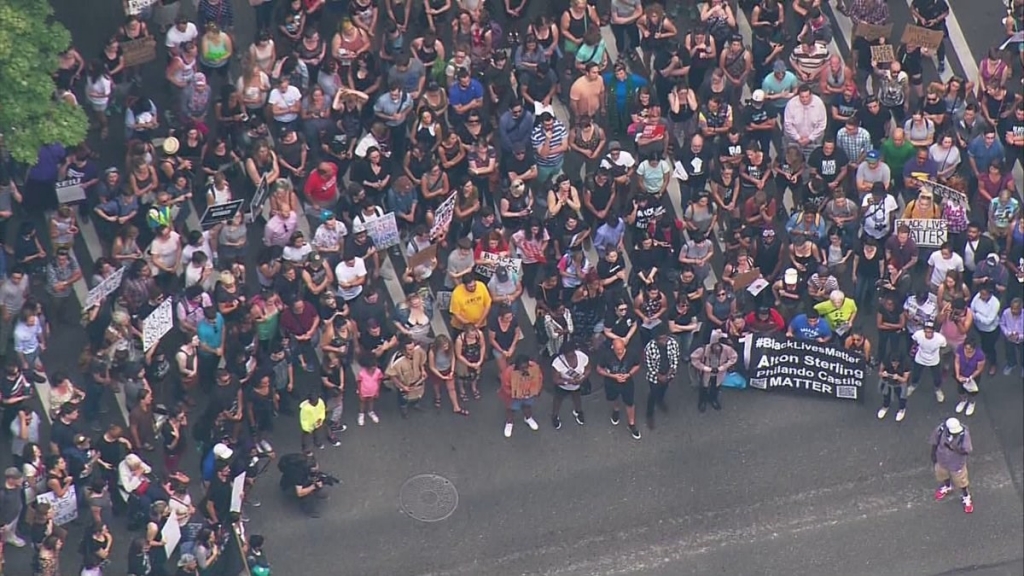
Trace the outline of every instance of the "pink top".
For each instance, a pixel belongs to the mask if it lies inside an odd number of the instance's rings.
[[[362,398],[376,398],[379,394],[380,388],[384,375],[378,367],[374,366],[372,369],[362,368],[357,375],[358,389],[359,396]]]
[[[940,328],[940,332],[947,340],[949,350],[955,350],[966,340],[966,334],[962,333],[956,322],[951,319],[946,319],[942,324]]]

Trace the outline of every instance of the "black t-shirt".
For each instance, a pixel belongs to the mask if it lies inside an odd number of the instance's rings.
[[[856,116],[862,105],[862,100],[858,97],[854,96],[851,100],[847,100],[844,94],[835,94],[831,103],[831,106],[836,108],[840,116],[847,118]]]
[[[873,258],[867,258],[864,251],[864,246],[859,247],[857,255],[859,256],[858,267],[855,274],[869,280],[877,280],[880,276],[879,262],[884,259],[884,249],[877,248]]]
[[[31,386],[23,375],[19,372],[17,376],[13,379],[6,375],[0,382],[0,394],[2,398],[6,399],[21,395],[27,396],[31,395],[32,391]]]
[[[350,304],[351,314],[352,319],[360,326],[364,325],[368,319],[375,319],[382,325],[387,324],[387,309],[382,297],[378,295],[376,303],[369,303],[365,297],[360,297]]]
[[[483,73],[483,83],[485,87],[491,87],[500,99],[512,95],[511,72],[511,62],[506,60],[505,66],[501,68],[496,67],[493,63],[487,65]],[[486,99],[490,99],[488,94]]]
[[[106,547],[106,538],[102,541],[97,541],[93,536],[87,536],[82,542],[80,549],[83,557],[83,564],[85,568],[97,568],[104,560],[98,556],[98,552]]]
[[[747,176],[756,180],[762,179],[769,172],[771,161],[770,156],[768,152],[763,152],[760,163],[754,163],[750,157],[745,156],[741,162],[742,170]],[[745,179],[741,179],[741,188],[749,190],[755,189],[755,185]]]
[[[174,437],[172,433],[173,428],[168,420],[161,427],[160,434],[163,447],[166,455],[180,455],[184,453],[186,448],[186,439],[187,437],[183,428],[179,428],[179,438],[176,446],[170,448],[174,441]]]
[[[93,445],[103,461],[116,467],[127,454],[127,449],[124,444],[118,440],[108,441],[102,436],[93,443]]]
[[[211,502],[217,515],[219,521],[224,522],[230,512],[230,507],[232,491],[232,477],[223,482],[220,478],[215,477],[210,483],[206,496],[203,503],[203,512],[206,516],[206,503]]]
[[[609,306],[604,323],[605,328],[609,330],[616,336],[620,338],[624,338],[628,335],[631,328],[638,322],[634,312],[631,307],[624,316],[619,316],[616,312],[613,306]]]
[[[692,304],[682,311],[675,307],[671,312],[671,318],[674,323],[681,326],[686,326],[691,324],[696,319],[697,315],[696,307]],[[684,353],[686,351],[680,351]]]
[[[948,11],[949,6],[945,0],[913,0],[911,7],[916,10],[921,16],[927,20],[931,20]],[[928,27],[937,30],[942,29],[943,21],[933,25]]]
[[[534,73],[529,75],[526,83],[525,90],[528,95],[536,101],[540,101],[548,95],[554,85],[554,83],[549,74],[544,76]]]
[[[369,329],[360,331],[359,342],[363,349],[367,351],[371,351],[392,338],[393,333],[388,326],[381,324],[381,328],[377,336],[372,335]]]
[[[640,365],[639,353],[634,349],[630,347],[626,347],[625,353],[621,359],[609,348],[602,355],[599,365],[603,370],[613,375],[622,374],[629,374],[632,370]]]
[[[934,115],[936,116],[946,114],[948,115],[945,101],[941,98],[935,102],[928,102],[926,97],[921,103],[921,108],[926,115]],[[948,122],[948,117],[945,121]]]
[[[711,165],[711,154],[707,147],[703,147],[699,153],[694,153],[691,147],[686,147],[679,156],[679,160],[689,177],[686,185],[696,190],[703,190],[707,181]]]
[[[742,163],[744,155],[744,145],[742,140],[734,143],[729,140],[727,135],[720,135],[715,142],[716,156],[720,162],[723,157],[740,157],[739,163]],[[733,165],[738,167],[738,164]]]
[[[597,265],[597,270],[598,276],[602,281],[612,277],[625,267],[623,260],[621,257],[613,263],[605,259],[601,259]],[[625,285],[620,279],[614,282],[605,286],[606,291],[611,291],[620,289]]]
[[[1000,120],[998,124],[998,136],[1004,145],[1016,149],[1023,148],[1020,146],[1016,146],[1009,143],[1006,138],[1006,133],[1011,133],[1016,138],[1024,137],[1024,120],[1018,120],[1016,117],[1016,111],[1009,116]]]
[[[590,201],[596,210],[600,211],[608,207],[608,203],[611,199],[613,182],[610,178],[606,181],[604,185],[599,185],[592,176],[587,178],[586,189],[590,196]]]
[[[826,156],[821,146],[811,153],[808,163],[811,168],[815,170],[825,182],[830,183],[834,182],[843,168],[849,164],[849,159],[845,152],[836,145],[831,156]]]
[[[507,331],[502,331],[497,318],[495,317],[490,318],[488,322],[488,329],[494,333],[494,338],[499,346],[504,350],[509,350],[515,342],[517,331],[519,327],[518,320],[513,314],[512,321],[509,326]]]
[[[222,385],[219,381],[213,389],[212,394],[212,403],[219,412],[231,411],[235,411],[240,386],[235,377],[231,377],[229,383]]]
[[[527,149],[522,159],[516,158],[515,155],[509,155],[502,160],[501,165],[501,172],[503,177],[509,172],[513,172],[516,174],[525,174],[535,163],[532,157],[532,150]]]
[[[284,274],[277,274],[274,280],[274,290],[280,297],[283,303],[289,305],[295,302],[300,296],[303,284],[300,276],[296,274],[295,280],[291,281],[285,278]]]
[[[766,276],[776,269],[781,256],[781,249],[782,243],[777,239],[770,244],[765,243],[762,239],[756,239],[757,247],[754,259],[755,264],[762,272]]]
[[[858,112],[857,117],[860,121],[862,126],[870,135],[872,142],[881,142],[885,137],[885,130],[891,119],[891,115],[884,108],[880,107],[877,114],[870,113],[865,106]]]
[[[751,128],[751,125],[764,123],[775,115],[764,106],[758,107],[752,105],[744,108],[742,118],[744,122],[743,128],[748,135],[760,135],[764,133],[771,133],[774,128],[769,128],[768,130]]]
[[[61,451],[74,446],[74,438],[76,432],[72,424],[67,424],[59,419],[53,422],[51,429],[51,434],[50,438],[52,442],[58,446]]]
[[[889,324],[898,324],[903,313],[903,309],[897,305],[892,311],[887,310],[884,306],[880,307],[879,310],[883,322]]]

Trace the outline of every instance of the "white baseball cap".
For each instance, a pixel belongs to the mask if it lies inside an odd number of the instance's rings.
[[[753,91],[751,97],[752,101],[757,102],[763,102],[765,99],[765,93],[762,89],[758,89]]]
[[[960,421],[954,417],[950,417],[945,422],[945,426],[948,432],[952,434],[960,434],[964,430],[962,425]]]
[[[218,443],[213,447],[213,452],[216,458],[223,460],[229,460],[233,455],[233,450],[226,445],[222,443]]]

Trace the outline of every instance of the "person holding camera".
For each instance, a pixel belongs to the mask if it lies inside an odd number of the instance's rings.
[[[292,493],[298,501],[300,509],[310,518],[319,518],[322,501],[329,497],[324,487],[329,483],[333,483],[333,478],[322,473],[316,460],[311,453],[307,452],[302,455],[296,454],[283,456],[279,464],[279,468],[282,472],[280,483],[282,489]]]
[[[719,342],[713,342],[694,351],[691,357],[691,362],[694,368],[700,373],[701,381],[699,391],[698,410],[703,413],[708,403],[714,409],[720,411],[719,390],[728,373],[738,360],[738,354],[734,349]]]

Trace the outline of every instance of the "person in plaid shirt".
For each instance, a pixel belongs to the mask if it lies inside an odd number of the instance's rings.
[[[646,376],[650,389],[646,410],[646,419],[649,429],[655,428],[654,411],[656,405],[664,411],[667,410],[664,399],[668,386],[675,377],[680,358],[679,344],[673,339],[669,338],[666,325],[662,324],[653,329],[654,338],[648,342],[644,349]]]

